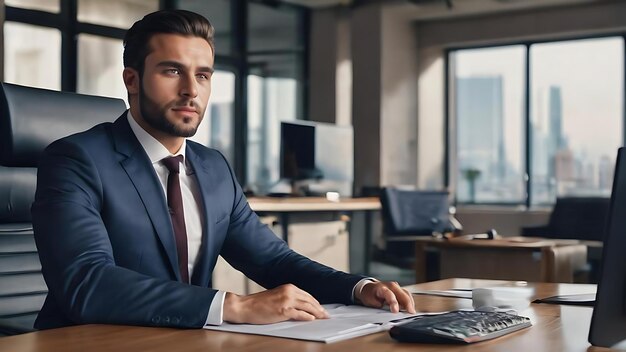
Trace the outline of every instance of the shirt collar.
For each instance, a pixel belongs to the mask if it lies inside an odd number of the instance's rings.
[[[128,110],[127,117],[130,126],[136,137],[146,152],[152,164],[160,162],[164,158],[175,155],[182,155],[184,160],[186,160],[186,139],[184,139],[179,151],[173,154],[169,152],[170,151],[140,126],[132,116],[130,110]]]

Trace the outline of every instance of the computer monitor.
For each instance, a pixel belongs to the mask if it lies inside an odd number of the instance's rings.
[[[281,140],[280,177],[286,179],[294,180],[313,179],[323,178],[321,171],[317,170],[315,166],[315,126],[311,125],[294,123],[281,122]]]
[[[601,272],[591,324],[589,335],[589,342],[597,346],[610,347],[618,344],[623,347],[626,342],[626,152],[625,148],[619,148],[607,224],[605,231]]]
[[[333,124],[303,121],[281,123],[280,178],[292,181],[309,180],[308,189],[317,193],[324,193],[328,191],[337,191],[343,196],[351,196],[352,188],[354,163],[353,158],[353,130],[351,126],[339,126]]]

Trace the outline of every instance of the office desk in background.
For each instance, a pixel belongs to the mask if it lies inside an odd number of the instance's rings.
[[[248,200],[251,208],[260,215],[275,215],[278,217],[284,240],[289,244],[289,226],[293,218],[305,214],[311,214],[332,213],[338,220],[343,215],[347,215],[352,219],[354,212],[363,212],[365,216],[364,223],[365,223],[362,244],[364,263],[362,263],[362,269],[350,268],[350,272],[368,275],[369,271],[369,261],[371,257],[372,230],[372,212],[381,210],[381,204],[378,197],[348,198],[342,198],[336,202],[330,201],[322,197],[288,197],[284,198],[264,197],[250,197]],[[349,231],[351,239],[358,237],[353,234],[352,220],[350,221]]]
[[[478,240],[425,238],[416,240],[416,282],[426,282],[426,252],[433,250],[438,251],[439,273],[441,279],[456,277],[509,280],[520,280],[536,282],[575,282],[576,274],[585,267],[587,260],[587,247],[578,240],[555,240],[540,238],[514,236],[491,240],[482,239]]]
[[[382,207],[378,197],[350,198],[342,198],[336,202],[328,200],[322,197],[288,197],[284,198],[264,197],[249,197],[248,201],[252,209],[257,212],[292,213],[296,212],[343,211],[361,211],[378,210]]]
[[[494,340],[465,346],[451,345],[402,344],[392,340],[386,332],[374,334],[332,344],[327,344],[270,337],[192,329],[185,330],[181,329],[157,328],[104,325],[85,325],[37,332],[0,339],[0,351],[23,352],[62,351],[69,352],[88,351],[92,352],[109,351],[203,351],[353,351],[391,352],[396,351],[444,351],[448,350],[485,351],[559,351],[578,352],[604,351],[608,349],[591,347],[587,341],[592,311],[590,307],[531,304],[529,309],[522,311],[523,315],[530,317],[533,323],[532,327]],[[472,307],[470,299],[415,295],[417,311],[432,312]],[[520,284],[515,282],[488,280],[449,279],[410,286],[422,290],[441,290],[456,288],[488,287]],[[531,283],[527,286],[535,288],[534,298],[551,296],[557,294],[570,294],[595,292],[595,285],[541,283]]]

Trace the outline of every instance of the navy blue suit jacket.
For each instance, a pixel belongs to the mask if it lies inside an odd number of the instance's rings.
[[[195,173],[202,196],[205,222],[202,243],[190,285],[181,283],[173,231],[164,193],[149,158],[133,133],[124,114],[113,123],[101,124],[87,131],[56,141],[47,148],[39,165],[36,198],[32,208],[35,237],[49,294],[35,324],[40,329],[87,323],[104,323],[155,326],[200,327],[204,325],[215,291],[211,286],[212,272],[219,254],[237,269],[267,289],[291,282],[323,302],[351,303],[352,289],[361,277],[340,272],[310,260],[292,251],[264,225],[250,208],[227,162],[220,153],[191,141],[187,141],[187,159]]]

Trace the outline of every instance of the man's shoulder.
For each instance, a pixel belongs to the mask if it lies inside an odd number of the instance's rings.
[[[110,129],[113,123],[109,122],[105,122],[96,125],[89,129],[81,132],[75,133],[59,139],[53,142],[48,146],[47,150],[71,146],[76,146],[87,149],[94,148],[102,148],[104,144],[109,143],[110,139]]]

